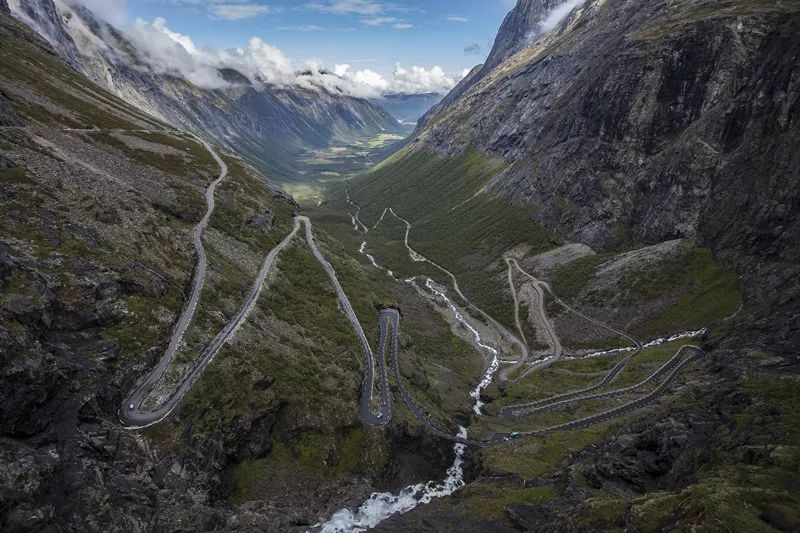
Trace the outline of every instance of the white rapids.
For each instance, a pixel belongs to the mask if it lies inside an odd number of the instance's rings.
[[[447,471],[445,479],[440,483],[433,481],[408,486],[396,493],[376,492],[355,510],[343,509],[336,512],[327,522],[316,524],[311,530],[323,533],[352,533],[366,531],[394,515],[406,513],[420,505],[429,503],[435,499],[449,496],[465,485],[463,467],[466,448],[464,444],[456,443],[453,448],[455,457],[452,465]],[[501,364],[498,350],[483,342],[480,332],[469,322],[459,308],[446,294],[446,289],[440,288],[432,278],[425,278],[425,286],[432,295],[432,299],[445,303],[449,309],[455,321],[469,331],[475,345],[490,355],[490,362],[482,380],[471,393],[475,401],[473,409],[478,416],[482,415],[483,403],[480,398],[483,390],[491,384]],[[416,262],[431,262],[411,248],[408,241],[411,225],[408,221],[396,215],[391,208],[386,208],[372,229],[376,229],[388,212],[406,224],[405,244],[411,258]],[[653,340],[643,346],[650,347],[685,338],[696,337],[705,333],[705,329]],[[393,272],[377,263],[375,257],[366,252],[367,242],[363,241],[358,252],[368,258],[374,267],[384,271],[396,279]],[[351,216],[354,230],[368,233],[369,229],[358,219],[358,206],[351,201],[348,192],[347,203],[357,208],[356,214]],[[590,353],[579,358],[596,357],[621,352],[634,351],[633,347]],[[468,435],[468,429],[460,426],[457,436],[466,439]],[[402,281],[414,285],[417,278],[413,277]],[[531,364],[539,364],[555,356],[551,356]],[[447,273],[457,283],[453,275],[443,269]]]
[[[366,246],[367,244],[365,240],[361,244],[359,251],[362,255],[366,256],[374,267],[380,270],[384,270],[388,275],[390,277],[397,279],[394,275],[393,271],[386,268],[378,264],[374,256],[366,252]]]
[[[343,509],[335,513],[328,522],[315,526],[316,530],[322,533],[347,533],[362,532],[377,525],[393,515],[406,513],[421,504],[426,504],[436,499],[451,495],[465,485],[463,474],[463,456],[466,448],[464,444],[455,443],[454,448],[455,459],[444,480],[440,484],[434,481],[408,486],[395,494],[386,492],[382,493],[373,493],[367,501],[354,511]],[[458,437],[466,438],[468,433],[466,428],[459,427]]]
[[[648,342],[642,345],[643,348],[649,348],[684,339],[701,337],[707,333],[707,329],[703,328],[695,331],[689,331],[677,334],[667,337],[661,337]],[[579,356],[565,357],[564,360],[585,359],[620,353],[631,352],[635,350],[635,347],[627,347],[600,351],[592,352],[588,354]],[[534,363],[539,363],[542,361],[537,361]]]
[[[445,479],[441,482],[431,481],[408,486],[396,493],[384,492],[376,492],[355,510],[345,509],[338,510],[327,522],[315,525],[311,530],[323,533],[352,533],[361,532],[373,527],[394,515],[407,513],[422,504],[427,504],[436,499],[449,496],[465,485],[463,468],[466,445],[457,443],[453,446],[454,454],[454,461],[447,471]],[[491,355],[491,361],[482,380],[471,394],[475,401],[473,408],[476,414],[481,415],[483,403],[480,399],[481,392],[492,383],[493,378],[500,365],[498,350],[484,343],[479,331],[468,322],[460,310],[446,294],[443,289],[439,289],[432,279],[426,278],[425,287],[438,299],[447,305],[456,321],[471,333],[474,343]],[[368,258],[376,268],[386,271],[392,276],[391,271],[379,265],[371,255],[366,252],[366,243],[363,243],[359,251]],[[468,429],[460,426],[457,436],[466,439],[468,435]],[[415,277],[404,281],[414,283]]]
[[[493,382],[494,375],[500,367],[500,362],[498,350],[482,342],[481,336],[477,329],[472,326],[464,317],[457,307],[444,291],[437,289],[435,282],[429,278],[426,281],[426,287],[440,300],[446,303],[451,311],[455,320],[466,328],[473,336],[475,344],[484,350],[491,356],[490,363],[481,381],[472,392],[471,396],[475,399],[475,403],[473,407],[474,412],[478,415],[482,414],[481,408],[485,405],[480,398],[481,392]]]
[[[311,530],[322,533],[352,533],[361,532],[373,527],[392,516],[409,512],[421,504],[426,504],[436,499],[448,496],[464,486],[463,471],[465,444],[456,443],[453,448],[454,452],[454,462],[447,471],[445,479],[440,483],[433,481],[409,486],[396,493],[382,492],[373,493],[370,498],[355,510],[345,509],[338,510],[327,522],[315,525]],[[476,346],[485,351],[490,357],[490,362],[482,380],[471,393],[475,401],[473,409],[477,415],[482,415],[481,409],[484,405],[480,398],[482,391],[492,383],[495,374],[500,366],[499,352],[496,348],[484,343],[479,331],[469,322],[459,308],[447,295],[445,289],[439,288],[432,278],[425,278],[425,287],[433,294],[432,299],[444,302],[451,312],[455,321],[469,331]],[[411,223],[397,216],[391,208],[386,208],[372,230],[376,229],[388,212],[406,224],[405,244],[412,259],[416,262],[428,262],[426,258],[412,249],[408,243]],[[374,267],[387,272],[389,276],[396,279],[393,272],[377,263],[376,258],[366,251],[367,242],[363,241],[358,252],[367,257]],[[357,232],[360,225],[365,234],[370,230],[359,220],[356,212],[355,216],[351,215],[354,228]],[[468,437],[468,429],[460,426],[457,436],[464,439]],[[414,284],[417,278],[403,279],[404,282]],[[347,202],[356,207],[350,199],[348,193]]]

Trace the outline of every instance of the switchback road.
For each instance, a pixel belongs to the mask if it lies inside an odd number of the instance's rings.
[[[119,410],[119,418],[127,429],[140,429],[163,421],[186,396],[219,351],[245,321],[256,305],[268,275],[277,257],[290,243],[304,224],[306,241],[316,260],[323,268],[331,281],[340,307],[358,338],[362,348],[364,372],[359,411],[360,418],[367,424],[380,426],[388,423],[392,416],[392,400],[388,382],[386,356],[388,346],[398,389],[405,405],[425,428],[436,436],[470,446],[484,447],[527,436],[538,436],[551,431],[573,429],[607,421],[627,413],[658,398],[686,365],[700,358],[704,352],[695,346],[685,346],[668,362],[647,379],[637,385],[592,396],[587,395],[614,379],[631,357],[626,358],[596,386],[524,405],[505,408],[523,411],[537,411],[583,400],[621,396],[637,390],[667,374],[663,382],[651,392],[621,406],[578,420],[528,432],[497,433],[488,441],[472,440],[443,431],[435,425],[405,387],[399,367],[399,346],[400,314],[394,309],[384,309],[379,314],[379,347],[377,363],[380,401],[378,411],[374,412],[370,406],[374,391],[376,358],[355,312],[336,275],[335,269],[325,258],[317,246],[310,220],[304,216],[294,216],[292,229],[287,237],[267,254],[250,293],[237,314],[202,352],[194,365],[164,402],[152,411],[142,411],[142,405],[173,359],[194,316],[206,277],[207,259],[202,243],[202,235],[214,210],[214,190],[228,173],[225,164],[208,144],[202,142],[220,166],[220,175],[206,190],[207,213],[193,231],[193,239],[198,259],[192,290],[185,309],[176,325],[168,348],[156,367],[143,378]],[[456,292],[466,301],[451,273],[431,262],[452,278]],[[550,290],[548,286],[523,271],[541,289]],[[407,245],[410,253],[421,261],[428,261]],[[692,357],[682,357],[684,350],[692,350]],[[509,418],[521,415],[509,410]],[[639,353],[641,345],[629,336],[624,335],[636,343]],[[491,317],[477,310],[493,323]]]
[[[197,264],[188,301],[175,327],[168,347],[158,364],[138,385],[119,410],[119,418],[126,427],[139,428],[148,426],[161,420],[168,415],[191,387],[185,381],[158,410],[146,414],[141,412],[138,408],[156,384],[161,379],[177,353],[185,333],[194,318],[205,282],[207,271],[207,256],[201,239],[215,207],[215,188],[226,178],[228,171],[226,164],[206,141],[200,141],[219,165],[220,171],[219,177],[210,184],[205,193],[207,209],[205,215],[192,231],[192,240],[197,258]],[[180,394],[175,402],[176,393]],[[185,388],[183,392],[178,392]]]
[[[301,222],[305,225],[307,242],[316,259],[320,263],[333,284],[340,307],[347,317],[361,344],[364,357],[364,376],[360,412],[360,416],[367,424],[378,425],[386,424],[392,417],[392,406],[384,354],[385,350],[385,336],[381,337],[381,348],[378,363],[380,387],[380,409],[376,414],[371,411],[370,406],[374,385],[374,356],[360,323],[336,276],[335,271],[319,250],[314,240],[311,221],[305,216],[294,217],[292,230],[288,236],[267,254],[250,293],[237,314],[201,353],[192,370],[187,373],[169,396],[155,409],[148,411],[142,410],[142,405],[164,374],[176,355],[185,334],[194,317],[207,275],[207,256],[202,243],[202,236],[215,207],[214,195],[216,187],[227,175],[227,166],[207,142],[201,141],[220,166],[220,175],[209,187],[205,194],[207,206],[206,214],[193,231],[193,241],[198,259],[192,289],[186,306],[175,327],[167,349],[156,367],[141,380],[119,409],[118,416],[123,425],[129,429],[140,429],[156,424],[169,416],[185,397],[217,354],[252,312],[262,291],[266,279],[277,257],[290,243],[299,230]]]
[[[524,334],[519,316],[519,301],[513,279],[513,267],[526,275],[532,283],[532,287],[536,293],[537,310],[539,314],[546,333],[549,339],[549,344],[554,353],[540,364],[531,366],[520,375],[519,379],[526,377],[531,371],[544,365],[553,363],[561,358],[563,354],[563,348],[553,325],[547,315],[545,308],[545,297],[543,288],[546,284],[526,273],[520,268],[516,260],[506,257],[505,259],[508,269],[508,279],[514,302],[515,312],[515,321],[524,341]],[[515,371],[524,366],[529,361],[521,358],[518,362],[502,370],[499,378],[504,381],[508,381],[508,377]]]
[[[671,358],[652,374],[640,382],[631,386],[601,393],[580,395],[565,399],[553,401],[543,400],[543,403],[519,407],[514,405],[501,410],[503,416],[508,419],[513,419],[559,408],[585,401],[601,400],[614,398],[633,393],[648,386],[681,364],[684,358],[684,352],[688,349],[700,349],[690,345],[685,345]]]

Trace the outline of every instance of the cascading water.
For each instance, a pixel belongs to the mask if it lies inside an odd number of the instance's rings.
[[[409,512],[421,504],[426,504],[436,499],[448,496],[464,486],[463,471],[464,455],[466,448],[465,444],[456,443],[453,448],[454,452],[454,462],[447,471],[445,479],[440,483],[432,481],[409,486],[396,493],[385,492],[372,494],[368,500],[355,510],[343,509],[336,512],[327,522],[314,526],[314,530],[323,533],[353,533],[367,530],[394,515]],[[474,343],[491,356],[491,362],[482,380],[471,394],[475,401],[473,408],[476,414],[481,415],[483,403],[480,399],[481,392],[490,385],[500,365],[498,350],[482,342],[482,338],[479,331],[469,323],[455,304],[444,291],[438,288],[432,279],[427,278],[425,285],[432,293],[434,299],[444,302],[450,310],[455,320],[472,334]],[[364,243],[359,251],[368,257],[376,268],[388,270],[376,263],[373,257],[366,253]],[[468,438],[468,429],[460,426],[457,436],[464,439]],[[413,277],[406,282],[414,283]]]
[[[642,345],[643,348],[648,348],[658,346],[679,340],[700,337],[707,333],[707,329],[703,328],[695,331],[689,331],[667,337],[661,337],[648,342]],[[566,360],[585,359],[620,353],[631,352],[635,350],[635,347],[625,347],[613,349],[593,352],[585,355],[569,357],[563,358]],[[537,360],[537,363],[542,362]]]
[[[351,533],[364,531],[379,524],[386,519],[396,514],[406,513],[421,504],[426,504],[436,499],[451,495],[457,490],[464,486],[463,471],[463,458],[466,446],[458,443],[454,445],[455,459],[445,478],[441,483],[431,482],[409,486],[395,494],[386,492],[382,493],[373,493],[370,498],[354,511],[343,509],[335,513],[327,523],[315,525],[316,530],[322,533]],[[466,427],[459,427],[458,437],[466,438],[468,434]]]
[[[482,342],[482,338],[478,330],[468,322],[455,304],[446,294],[443,290],[437,289],[435,282],[429,278],[426,281],[426,287],[440,300],[446,303],[452,313],[455,320],[469,330],[473,336],[474,343],[489,354],[491,358],[490,363],[486,371],[482,380],[472,392],[471,396],[475,399],[475,403],[473,407],[474,412],[478,415],[482,414],[481,408],[485,405],[481,400],[481,392],[493,382],[494,375],[500,366],[499,354],[498,350]]]
[[[311,529],[324,533],[347,533],[364,531],[377,525],[391,516],[408,512],[420,505],[429,503],[435,499],[451,495],[465,484],[463,477],[463,457],[467,446],[457,442],[454,446],[454,461],[443,481],[439,483],[433,481],[409,486],[396,493],[373,493],[368,500],[355,510],[343,509],[336,512],[328,522],[318,524]],[[475,401],[473,409],[478,416],[482,416],[481,392],[491,384],[501,363],[497,349],[484,343],[479,331],[467,320],[459,308],[447,295],[445,289],[439,287],[433,279],[425,277],[425,287],[432,293],[431,299],[446,303],[455,321],[471,333],[475,345],[490,355],[490,362],[482,380],[471,394]],[[396,215],[391,208],[386,208],[372,230],[376,228],[388,212],[406,224],[405,244],[411,258],[416,262],[432,262],[411,248],[408,241],[411,225],[408,221]],[[705,333],[704,329],[653,340],[642,347],[651,347],[686,338],[699,336]],[[378,264],[374,257],[366,252],[366,240],[360,246],[359,252],[367,257],[374,267],[383,270],[396,279],[391,271]],[[595,357],[620,352],[633,351],[634,347],[590,353],[579,358]],[[359,219],[356,211],[356,216],[351,215],[355,231],[360,224],[365,234],[369,231]],[[468,438],[468,429],[460,426],[457,436],[464,439]],[[452,278],[458,293],[455,277],[447,271],[439,267]],[[415,284],[417,277],[403,280],[407,283]],[[555,357],[551,356],[532,364],[540,364]],[[348,203],[355,206],[351,201],[348,193]]]

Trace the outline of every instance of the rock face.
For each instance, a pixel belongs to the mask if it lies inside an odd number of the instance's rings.
[[[306,530],[344,506],[357,506],[373,492],[438,476],[452,460],[452,447],[399,420],[387,431],[362,429],[356,408],[361,387],[360,348],[339,308],[328,278],[305,246],[292,246],[279,258],[260,302],[236,336],[237,345],[228,342],[170,418],[141,432],[122,429],[117,412],[122,399],[162,356],[189,293],[196,263],[191,233],[208,209],[203,196],[220,172],[218,163],[197,139],[119,99],[71,68],[38,33],[5,12],[0,15],[0,347],[0,531],[113,531]],[[181,379],[182,371],[239,310],[268,251],[289,234],[298,206],[276,186],[228,151],[215,148],[229,170],[215,192],[216,206],[202,235],[209,267],[196,313],[167,379]],[[335,268],[352,263],[333,238],[315,229],[317,243]],[[419,299],[427,329],[438,323],[430,338],[444,338],[450,327]],[[358,296],[365,316],[373,316],[378,295],[371,291]],[[353,285],[368,288],[366,273],[347,265]],[[418,354],[420,367],[447,350]],[[465,344],[453,358],[460,366],[471,351]],[[461,384],[460,396],[467,399],[472,379]],[[228,80],[243,81],[233,72],[224,72]],[[425,388],[439,398],[440,391],[426,383]]]
[[[201,88],[175,73],[157,71],[144,61],[134,45],[123,33],[96,17],[85,7],[60,0],[20,0],[12,12],[47,39],[54,48],[71,66],[114,94],[172,125],[209,138],[239,152],[261,170],[284,177],[294,171],[294,156],[306,149],[327,147],[332,141],[346,141],[387,132],[400,132],[400,126],[395,119],[380,107],[364,100],[315,86],[310,76],[304,85],[287,85],[280,87],[267,84],[254,85],[248,78],[235,70],[226,67],[219,72],[222,87],[215,89]]]
[[[716,235],[720,217],[726,221],[743,206],[734,199],[749,197],[756,182],[767,187],[762,192],[784,203],[799,163],[796,155],[798,94],[796,70],[800,15],[791,6],[746,8],[744,2],[727,9],[708,1],[698,10],[696,2],[632,4],[619,1],[589,2],[560,29],[503,63],[444,112],[419,135],[425,146],[449,155],[465,150],[470,141],[487,153],[514,163],[494,181],[491,189],[509,198],[528,201],[540,208],[541,218],[554,221],[575,240],[605,249],[628,241],[652,243],[696,234],[701,225]],[[783,237],[797,242],[799,228],[782,216],[789,206],[766,209],[751,204],[745,240],[757,248],[764,239],[755,228],[781,228]],[[526,17],[512,13],[508,20],[522,25],[506,28],[496,47],[499,57],[515,49],[513,36],[524,34]],[[759,253],[793,252],[785,244]],[[632,229],[626,239],[621,229]]]
[[[793,278],[800,248],[798,175],[800,132],[800,76],[800,2],[768,3],[704,1],[636,2],[591,0],[575,10],[555,30],[500,63],[450,104],[431,116],[412,146],[450,156],[475,148],[510,165],[488,185],[491,193],[532,205],[539,221],[552,225],[568,239],[600,249],[651,244],[684,237],[695,238],[735,264],[742,275],[773,286],[767,290],[783,304],[774,287]],[[521,2],[508,17],[494,50],[497,58],[516,51],[539,13],[531,2]],[[798,330],[784,321],[781,332]]]
[[[520,0],[506,17],[499,31],[491,51],[485,63],[474,67],[466,77],[437,105],[424,115],[419,124],[420,127],[424,126],[438,113],[461,97],[469,89],[482,79],[504,60],[531,43],[545,31],[541,24],[556,7],[572,5],[576,0]]]
[[[490,498],[505,475],[506,497],[516,490],[549,487],[557,494],[549,503],[515,502],[485,514],[524,531],[688,530],[737,506],[747,508],[743,501],[714,511],[706,504],[715,498],[751,487],[769,491],[768,475],[797,477],[797,437],[776,423],[797,409],[797,348],[800,343],[800,155],[800,2],[768,2],[699,0],[589,0],[565,5],[574,7],[559,26],[527,43],[524,37],[542,27],[533,2],[520,0],[502,28],[491,57],[424,119],[406,151],[385,167],[406,169],[411,160],[437,154],[437,174],[444,176],[476,151],[507,164],[480,188],[495,195],[480,204],[476,193],[468,212],[488,211],[497,197],[530,207],[528,213],[578,247],[588,245],[599,251],[662,245],[679,238],[711,249],[716,259],[739,274],[744,288],[744,303],[737,313],[713,326],[704,346],[709,358],[672,398],[620,422],[602,439],[593,435],[558,463],[524,473],[527,459],[544,455],[545,443],[521,443],[483,452],[488,458],[467,491],[447,502],[420,508],[393,520],[386,530],[444,530]],[[752,512],[752,530],[767,524],[789,532],[799,524],[796,499],[788,506],[766,504]],[[374,172],[371,188],[383,186],[408,206],[421,200],[413,192],[418,183],[376,183],[389,173]],[[446,182],[454,191],[468,180]],[[473,531],[503,530],[494,524]],[[754,477],[742,480],[736,476],[747,471]]]
[[[520,0],[513,9],[509,12],[500,28],[492,49],[483,67],[487,72],[515,53],[534,42],[545,30],[542,23],[555,8],[561,6],[568,12],[571,6],[577,5],[576,1],[552,0]]]

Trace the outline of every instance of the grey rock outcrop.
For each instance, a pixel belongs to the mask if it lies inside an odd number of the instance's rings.
[[[795,148],[800,137],[796,118],[800,93],[796,76],[800,13],[790,7],[723,9],[714,2],[705,2],[706,11],[692,12],[697,2],[674,2],[668,6],[656,1],[633,4],[614,0],[590,3],[562,28],[508,59],[461,97],[419,134],[423,146],[451,155],[465,151],[471,143],[489,155],[512,163],[490,186],[498,194],[535,205],[541,218],[556,224],[574,240],[602,248],[635,243],[651,243],[700,234],[716,242],[739,246],[745,241],[755,253],[789,257],[797,251],[785,244],[800,239],[798,224],[785,218],[797,200],[790,191],[799,164]],[[756,185],[773,200],[755,203],[747,201]],[[730,216],[741,211],[743,224],[731,232]],[[781,234],[760,235],[760,227]]]
[[[797,326],[791,325],[800,312],[788,296],[798,290],[796,278],[800,236],[800,194],[797,187],[800,164],[800,82],[800,4],[786,3],[719,2],[715,0],[663,2],[655,0],[636,2],[589,0],[552,32],[509,57],[428,122],[411,146],[452,157],[474,148],[509,165],[488,184],[493,194],[531,205],[537,218],[571,240],[600,249],[647,245],[678,238],[692,238],[713,249],[717,258],[736,269],[753,289],[746,291],[747,309],[763,309],[758,319],[748,315],[749,331],[759,330],[745,341],[756,344],[766,339],[783,351],[800,337]],[[511,37],[498,50],[514,49]],[[521,27],[508,35],[522,35]]]
[[[500,28],[492,49],[483,67],[487,72],[501,63],[510,56],[533,43],[545,30],[540,24],[554,8],[569,3],[562,0],[519,0],[514,8],[509,12]]]

